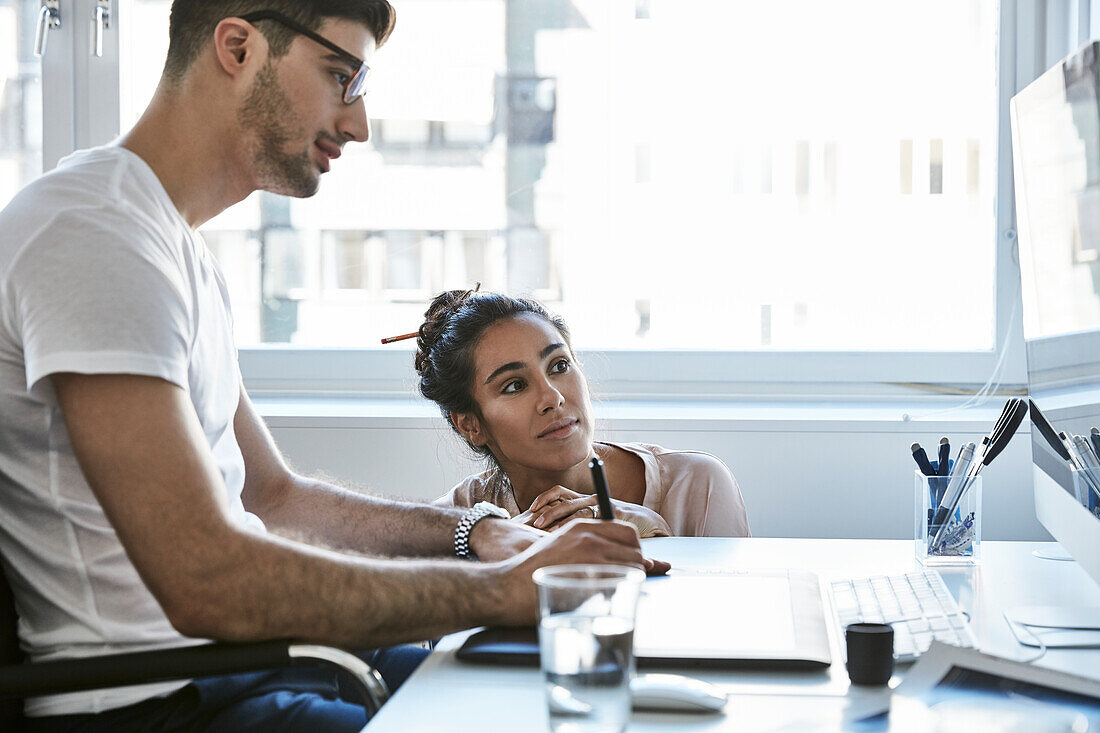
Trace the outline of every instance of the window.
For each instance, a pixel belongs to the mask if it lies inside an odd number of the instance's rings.
[[[537,244],[527,230],[511,240],[511,254],[489,244],[508,240],[504,196],[506,159],[502,137],[494,133],[494,97],[504,60],[504,0],[415,0],[397,4],[401,26],[410,32],[396,34],[377,57],[367,103],[372,119],[372,143],[349,146],[315,198],[299,201],[259,192],[204,226],[205,237],[248,228],[253,257],[219,258],[230,286],[234,310],[258,314],[258,319],[236,318],[239,344],[284,343],[308,346],[374,346],[384,336],[416,329],[431,295],[445,288],[469,287],[476,280],[487,288],[515,290],[515,282],[534,282],[536,287],[524,292],[545,294],[551,279],[545,238],[536,231]],[[168,0],[136,0],[135,26],[128,40],[133,58],[162,59],[167,50]],[[147,64],[129,88],[129,126],[137,117],[157,85],[160,64]],[[492,254],[512,264],[496,267],[487,260]]]
[[[36,6],[17,0],[0,0],[0,209],[4,206],[20,188],[38,176],[42,170],[42,143],[41,70],[39,61],[34,55]]]
[[[378,53],[367,102],[375,140],[349,148],[311,200],[291,200],[258,193],[205,225],[205,233],[228,275],[242,348],[275,342],[299,348],[281,352],[305,364],[314,347],[363,347],[361,364],[390,363],[373,348],[380,337],[416,329],[428,298],[440,289],[473,285],[538,297],[569,320],[580,348],[604,351],[608,370],[639,385],[669,379],[712,384],[731,381],[984,382],[1015,334],[1011,325],[1011,185],[1005,116],[1009,94],[1039,71],[1016,63],[1062,53],[1014,1],[937,0],[919,5],[875,0],[752,2],[745,0],[580,0],[520,3],[503,0],[394,0],[400,18],[394,38]],[[135,0],[121,43],[121,127],[130,125],[155,87],[166,45],[168,0]],[[1048,31],[1064,20],[1046,8]]]

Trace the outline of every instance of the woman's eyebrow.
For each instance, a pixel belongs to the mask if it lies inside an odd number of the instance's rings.
[[[509,362],[499,367],[490,374],[485,380],[484,384],[489,384],[502,373],[509,371],[522,369],[528,366],[523,362]]]
[[[516,361],[507,363],[494,370],[486,379],[484,384],[488,384],[504,372],[523,369],[528,365],[524,362]],[[565,344],[560,342],[548,345],[541,350],[539,354],[540,360],[545,358],[560,348],[565,348]]]
[[[540,353],[540,359],[544,359],[552,353],[557,350],[565,347],[565,344],[560,342],[551,344],[544,348]]]

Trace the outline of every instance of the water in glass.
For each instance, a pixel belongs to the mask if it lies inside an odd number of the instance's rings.
[[[625,729],[631,710],[629,683],[633,675],[633,619],[610,616],[592,616],[570,613],[559,613],[543,618],[540,625],[540,645],[551,728],[554,733],[619,733]]]

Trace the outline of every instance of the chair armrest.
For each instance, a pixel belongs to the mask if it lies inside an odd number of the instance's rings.
[[[0,698],[19,698],[122,686],[250,672],[312,662],[333,666],[350,674],[362,691],[364,704],[369,714],[375,713],[390,694],[378,672],[354,655],[337,648],[275,640],[244,643],[215,643],[186,647],[4,666],[0,667]]]

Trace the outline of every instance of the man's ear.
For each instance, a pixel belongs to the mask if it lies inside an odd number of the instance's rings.
[[[255,27],[239,18],[229,17],[219,22],[214,31],[213,46],[218,65],[224,72],[233,77],[237,77],[262,52],[267,52],[267,43],[263,36]]]
[[[477,416],[471,413],[452,413],[450,416],[452,423],[458,431],[468,442],[477,447],[483,447],[488,441],[488,437],[483,429]]]

